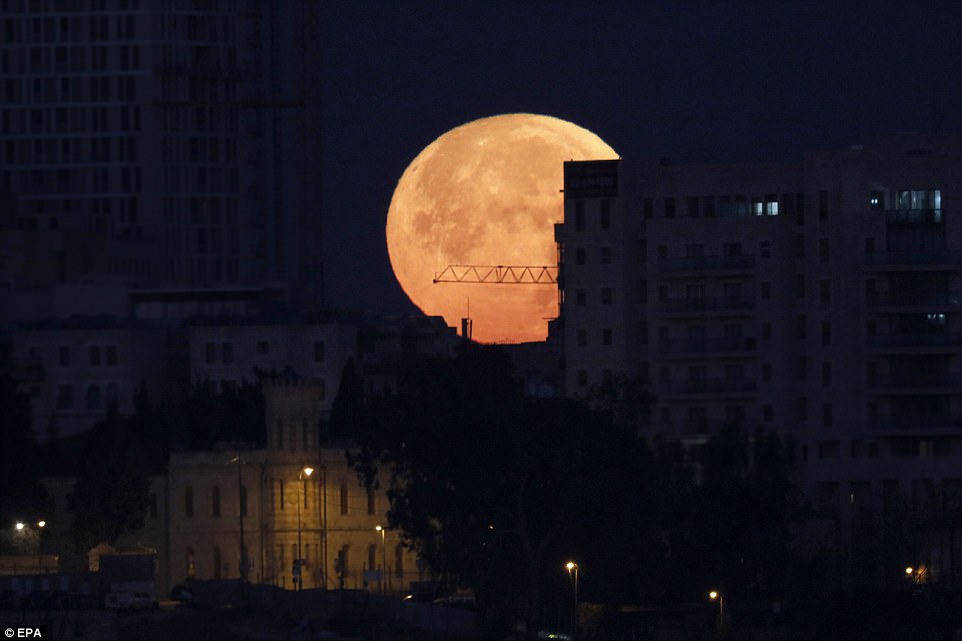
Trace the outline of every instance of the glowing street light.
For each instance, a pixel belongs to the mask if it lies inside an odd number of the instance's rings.
[[[379,524],[375,526],[375,531],[380,534],[382,546],[382,564],[381,587],[382,592],[386,592],[386,579],[387,575],[386,556],[386,551],[385,538],[386,530]]]
[[[708,595],[711,600],[718,600],[719,604],[719,625],[723,625],[724,609],[724,603],[722,594],[715,590],[711,590]]]
[[[306,493],[303,484],[304,477],[308,478],[314,473],[314,468],[305,465],[300,471],[298,477],[299,494],[303,492],[304,498],[298,497],[297,506],[297,557],[294,561],[294,577],[297,583],[297,591],[301,591],[303,580],[302,569],[303,565],[302,550],[302,534],[301,511],[301,504],[302,500],[306,500]]]
[[[568,561],[564,566],[569,575],[569,579],[573,581],[574,599],[574,606],[572,616],[572,638],[576,637],[578,603],[579,599],[578,594],[579,572],[579,568],[578,564],[572,561]]]
[[[16,522],[15,527],[17,531],[22,531],[26,525],[22,522],[17,521],[19,522]]]

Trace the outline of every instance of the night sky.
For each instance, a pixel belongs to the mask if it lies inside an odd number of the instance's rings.
[[[810,150],[845,147],[876,134],[904,132],[962,133],[962,3],[956,2],[551,2],[370,2],[322,2],[325,150],[323,174],[327,304],[332,307],[391,313],[415,311],[391,272],[384,236],[385,219],[394,187],[409,162],[430,142],[451,128],[480,117],[511,112],[536,112],[569,120],[598,134],[624,158],[670,158],[675,161],[793,159]]]

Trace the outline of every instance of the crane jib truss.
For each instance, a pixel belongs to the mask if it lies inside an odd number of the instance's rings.
[[[449,265],[436,274],[432,282],[436,283],[518,284],[549,285],[556,284],[558,279],[558,266],[499,266],[463,265]]]

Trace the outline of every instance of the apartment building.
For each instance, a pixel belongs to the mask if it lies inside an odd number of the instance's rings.
[[[565,164],[565,217],[557,232],[562,268],[561,309],[566,395],[585,396],[608,376],[627,375],[644,381],[655,399],[651,430],[697,445],[725,423],[779,431],[797,442],[803,484],[820,513],[840,523],[839,541],[849,541],[898,495],[907,496],[916,512],[932,513],[962,500],[962,244],[962,140],[897,135],[842,150],[809,153],[793,162],[690,164],[639,161],[571,162]]]
[[[0,17],[0,221],[0,282],[6,306],[20,308],[21,317],[36,317],[35,301],[28,293],[76,283],[120,283],[133,288],[197,288],[253,286],[282,281],[290,287],[294,303],[312,310],[322,305],[320,190],[319,4],[311,1],[219,0],[4,0]]]

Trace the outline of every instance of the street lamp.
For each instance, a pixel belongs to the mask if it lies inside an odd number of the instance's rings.
[[[574,599],[574,604],[572,616],[572,638],[576,637],[577,625],[577,614],[579,597],[578,596],[579,570],[579,565],[572,561],[568,561],[564,566],[569,575],[569,579],[573,581]]]
[[[385,536],[386,530],[379,524],[375,526],[375,530],[380,534],[382,545],[382,561],[381,584],[381,591],[386,593],[386,578],[387,574],[386,557]]]
[[[38,530],[37,535],[37,543],[38,563],[38,567],[40,574],[43,574],[43,562],[41,542],[42,529],[46,526],[46,521],[41,519],[37,523]]]
[[[306,499],[306,491],[303,499],[299,495],[297,503],[297,557],[294,561],[294,577],[297,584],[297,591],[301,591],[303,580],[302,571],[303,561],[302,557],[301,536],[302,529],[301,518],[301,502]],[[300,492],[304,492],[303,481],[305,477],[309,478],[314,473],[314,468],[305,465],[300,471],[298,477],[298,483]]]
[[[715,590],[711,590],[708,595],[711,600],[718,600],[719,604],[719,627],[723,626],[724,610],[724,606],[723,595],[719,592]]]

